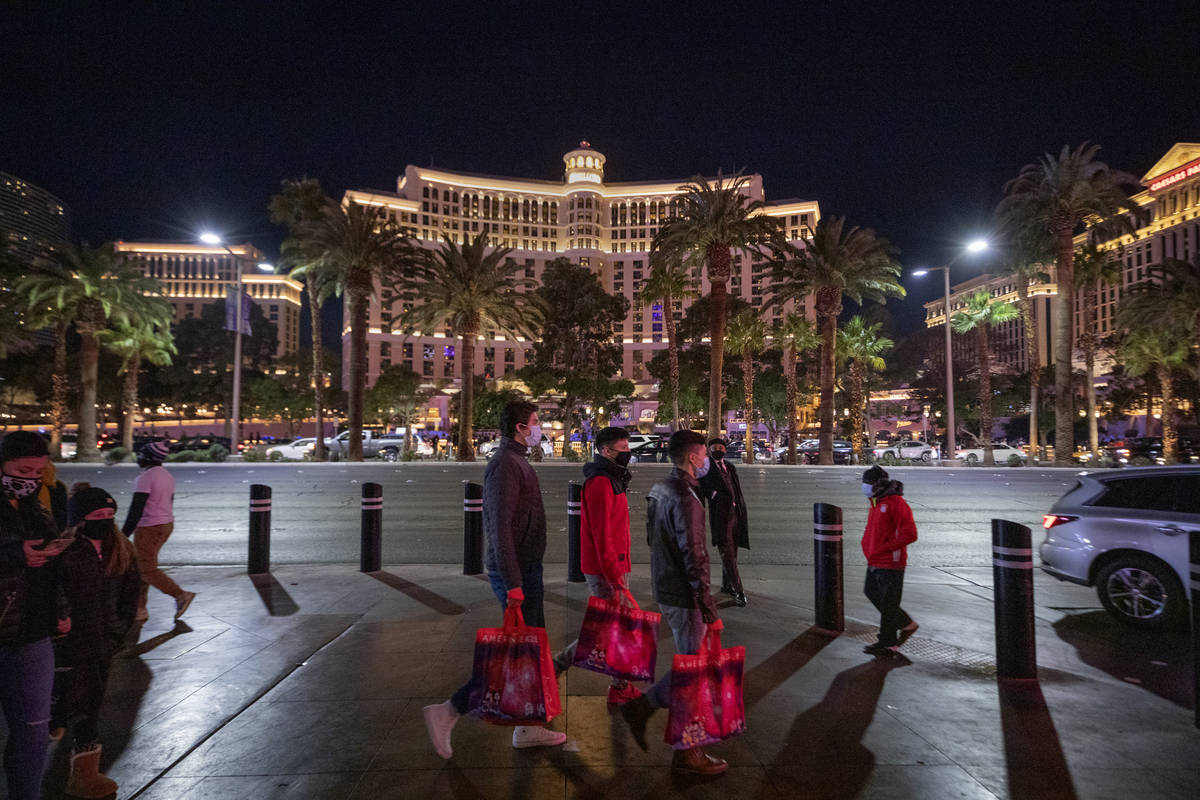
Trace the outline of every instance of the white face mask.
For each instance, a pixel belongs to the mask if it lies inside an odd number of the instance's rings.
[[[703,478],[709,471],[711,464],[710,457],[706,455],[703,464],[699,467],[695,469],[694,477],[697,479]]]
[[[874,490],[874,485],[867,483],[861,484],[864,497],[869,498],[873,496]]]
[[[542,438],[542,433],[539,425],[535,425],[529,426],[525,444],[529,447],[535,447],[540,445]]]

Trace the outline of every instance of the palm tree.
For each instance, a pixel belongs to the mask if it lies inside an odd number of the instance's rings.
[[[511,336],[534,337],[543,309],[533,290],[537,285],[535,279],[523,277],[524,267],[509,257],[510,248],[487,249],[488,234],[483,232],[460,246],[447,236],[438,249],[418,251],[411,276],[401,286],[421,300],[401,317],[404,328],[427,335],[447,326],[460,341],[462,387],[460,392],[458,461],[475,461],[472,434],[475,342],[481,331],[492,330]]]
[[[764,350],[768,327],[755,310],[751,309],[742,312],[729,322],[726,338],[726,343],[732,353],[741,358],[742,362],[745,423],[746,421],[744,463],[754,464],[753,433],[754,408],[753,401],[754,396],[753,387],[755,374],[754,363],[754,356]]]
[[[673,252],[691,265],[702,261],[706,266],[711,298],[709,334],[711,345],[708,431],[709,438],[719,436],[721,424],[722,380],[724,358],[727,288],[734,250],[748,250],[766,247],[781,251],[785,245],[779,220],[760,213],[766,204],[760,200],[752,200],[742,191],[750,179],[739,174],[727,180],[720,173],[713,183],[698,175],[680,189],[684,192],[673,201],[676,206],[673,217],[663,226],[654,241],[652,249]]]
[[[1119,285],[1122,273],[1122,265],[1111,250],[1101,250],[1096,244],[1086,244],[1075,256],[1076,283],[1083,288],[1081,309],[1082,329],[1078,335],[1077,342],[1084,355],[1085,369],[1085,393],[1089,434],[1089,448],[1093,461],[1098,457],[1099,444],[1094,379],[1096,353],[1101,343],[1097,331],[1098,295],[1101,286]]]
[[[399,226],[384,208],[353,203],[342,205],[327,203],[313,216],[302,214],[292,230],[295,243],[289,250],[288,256],[292,263],[305,265],[312,275],[323,278],[317,290],[318,302],[327,293],[346,297],[350,329],[348,407],[348,459],[361,462],[364,397],[367,377],[367,335],[369,302],[382,279],[399,273],[412,262],[406,240]],[[317,383],[323,383],[323,375],[317,375]]]
[[[1168,465],[1177,463],[1178,439],[1175,418],[1177,412],[1174,385],[1174,372],[1189,366],[1190,349],[1188,340],[1181,329],[1159,323],[1152,326],[1131,328],[1123,338],[1120,347],[1120,353],[1128,374],[1138,376],[1151,372],[1155,374],[1160,385],[1162,404],[1161,416],[1164,460]]]
[[[864,438],[863,411],[867,401],[865,387],[868,370],[880,371],[886,368],[882,354],[894,347],[894,342],[880,333],[882,322],[869,324],[860,316],[854,316],[837,333],[837,354],[842,361],[850,364],[851,396],[849,404],[852,430],[851,438],[853,454],[858,463],[862,463]]]
[[[965,334],[974,331],[976,338],[977,362],[979,378],[979,394],[981,425],[981,439],[984,452],[984,465],[993,467],[995,463],[992,450],[993,398],[991,387],[991,364],[988,328],[1018,318],[1019,312],[1010,303],[992,303],[990,293],[984,289],[968,296],[965,309],[953,315],[950,321],[954,333]]]
[[[21,285],[31,309],[52,309],[72,320],[81,337],[79,356],[80,366],[80,392],[77,419],[78,423],[77,460],[98,460],[96,416],[96,391],[101,334],[108,325],[138,321],[167,327],[170,323],[170,307],[161,302],[161,286],[158,281],[145,275],[140,264],[120,253],[109,243],[93,249],[72,247],[64,250],[57,268],[29,276]]]
[[[36,330],[48,328],[53,330],[54,338],[52,365],[50,411],[50,456],[56,460],[61,459],[63,435],[67,417],[68,384],[67,365],[67,336],[76,311],[72,302],[61,308],[49,302],[25,308],[21,307],[32,289],[45,285],[42,280],[34,281],[26,279],[15,282],[12,293],[4,293],[0,298],[0,306],[7,304],[10,308],[1,310],[17,318],[22,325]],[[47,282],[51,275],[62,277],[56,266],[44,264],[39,272]],[[25,344],[23,339],[15,339],[13,343],[19,347]]]
[[[1191,334],[1193,347],[1200,351],[1200,253],[1190,262],[1169,258],[1149,270],[1151,276],[1162,288],[1165,304],[1159,311],[1159,320],[1164,310],[1168,314],[1173,324],[1181,326]]]
[[[1055,459],[1057,464],[1067,466],[1071,463],[1074,449],[1073,432],[1074,405],[1072,391],[1073,320],[1075,299],[1074,233],[1088,219],[1099,219],[1110,236],[1136,232],[1138,220],[1144,219],[1145,212],[1125,194],[1121,186],[1138,186],[1138,181],[1133,176],[1113,169],[1095,159],[1100,146],[1084,143],[1074,150],[1065,145],[1057,157],[1047,153],[1035,163],[1025,165],[1014,179],[1007,182],[1004,188],[1006,195],[996,210],[1002,219],[1017,230],[1036,236],[1049,234],[1053,240],[1056,257],[1056,282],[1054,351],[1055,355]]]
[[[802,300],[810,293],[814,294],[818,328],[822,339],[820,359],[821,398],[819,411],[820,429],[819,464],[833,464],[834,408],[837,318],[841,314],[843,297],[848,298],[861,305],[865,299],[883,303],[888,296],[903,297],[906,292],[899,282],[902,267],[893,259],[893,249],[888,241],[871,230],[854,226],[847,231],[844,218],[826,217],[820,220],[812,238],[804,249],[793,251],[790,257],[777,262],[772,272],[773,303]]]
[[[696,295],[694,284],[682,259],[653,248],[650,254],[650,271],[639,292],[641,301],[652,303],[661,301],[668,344],[668,361],[672,403],[672,431],[679,430],[681,426],[679,403],[680,377],[679,354],[674,313],[674,302],[688,299]]]
[[[796,408],[798,400],[798,389],[796,375],[796,363],[799,356],[806,352],[818,349],[821,344],[821,339],[812,323],[800,314],[793,312],[786,315],[778,324],[772,334],[773,338],[780,344],[782,351],[782,368],[785,380],[785,402],[788,409],[788,421],[787,426],[788,444],[786,463],[793,466],[796,461]]]
[[[332,204],[316,179],[283,180],[280,193],[272,197],[269,207],[272,222],[287,226],[289,233],[281,248],[282,261],[290,268],[289,277],[304,282],[311,321],[312,357],[311,379],[314,397],[313,405],[316,437],[312,459],[323,462],[327,457],[324,430],[324,385],[323,348],[320,313],[323,303],[333,292],[334,286],[321,268],[321,261],[306,259],[303,242],[295,236],[300,223],[318,218],[322,208]]]
[[[122,322],[103,332],[104,347],[122,359],[121,370],[123,375],[121,439],[123,448],[133,451],[134,422],[139,404],[138,379],[143,363],[161,366],[169,365],[178,352],[169,329],[161,324],[147,321],[143,318],[133,322]],[[165,308],[153,316],[170,318],[171,308],[165,301],[155,297]]]

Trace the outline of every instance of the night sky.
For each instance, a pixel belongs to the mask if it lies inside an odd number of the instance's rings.
[[[606,154],[608,180],[664,179],[739,169],[762,173],[768,198],[817,199],[823,211],[875,229],[898,245],[905,268],[944,263],[966,239],[986,231],[1003,182],[1041,153],[1089,139],[1103,144],[1102,160],[1140,176],[1177,141],[1200,141],[1200,3],[835,3],[796,1],[776,4],[460,3],[159,3],[8,2],[0,7],[0,168],[53,191],[73,208],[76,237],[95,243],[111,239],[188,240],[205,227],[276,253],[280,236],[266,218],[265,205],[283,177],[315,176],[336,197],[346,188],[390,188],[408,163],[504,175],[558,179],[562,154],[584,138]],[[902,328],[917,324],[938,282],[909,279],[910,299],[895,309]],[[961,281],[987,265],[963,261],[953,276]]]

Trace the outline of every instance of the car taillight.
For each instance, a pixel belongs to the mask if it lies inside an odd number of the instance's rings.
[[[1048,530],[1057,526],[1077,520],[1078,516],[1066,515],[1058,515],[1048,514],[1043,516],[1042,526]]]

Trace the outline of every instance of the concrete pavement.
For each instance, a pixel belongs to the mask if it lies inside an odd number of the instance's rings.
[[[150,799],[467,797],[534,798],[814,797],[819,798],[1194,798],[1200,794],[1200,732],[1192,726],[1189,647],[1186,634],[1134,635],[1107,618],[1090,591],[1037,575],[1037,627],[1041,680],[1035,687],[999,687],[993,673],[991,568],[909,568],[904,605],[922,627],[904,648],[908,659],[882,663],[860,652],[874,637],[875,614],[861,594],[862,567],[846,567],[848,631],[833,640],[812,632],[812,567],[754,566],[744,570],[750,606],[723,608],[726,645],[746,645],[748,733],[713,749],[732,763],[728,776],[700,785],[671,776],[662,712],[651,723],[648,754],[636,748],[623,722],[605,704],[606,677],[573,669],[561,679],[564,713],[551,724],[570,738],[561,748],[514,751],[507,730],[463,719],[454,732],[455,757],[444,763],[432,750],[422,725],[421,706],[442,700],[468,676],[475,629],[499,624],[499,611],[487,582],[448,565],[402,565],[367,575],[343,566],[295,566],[256,580],[233,568],[177,568],[171,574],[199,595],[184,623],[172,626],[170,600],[152,592],[151,618],[134,646],[115,663],[104,723],[105,767],[121,785],[120,796]],[[587,599],[583,584],[566,584],[561,567],[547,569],[547,624],[553,647],[563,645],[576,634]],[[645,568],[635,568],[631,587],[643,603],[650,602]],[[663,626],[658,669],[669,668],[673,645]],[[65,756],[57,754],[48,786],[62,787]]]

